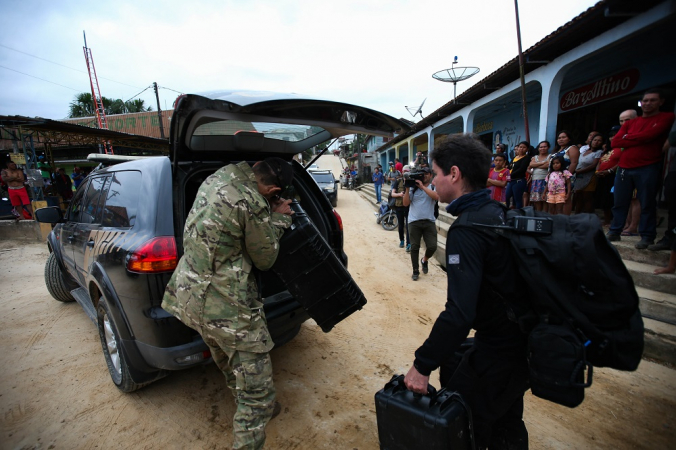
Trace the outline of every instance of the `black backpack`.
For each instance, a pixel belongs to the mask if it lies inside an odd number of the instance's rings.
[[[504,223],[496,223],[496,217],[478,211],[462,213],[452,226],[480,227],[486,232],[495,233],[510,241],[514,262],[529,288],[528,306],[520,311],[507,302],[511,312],[519,311],[513,317],[529,335],[528,344],[531,389],[534,395],[570,407],[579,405],[584,400],[584,389],[592,383],[592,366],[605,367],[628,371],[636,370],[642,357],[644,326],[638,306],[639,300],[631,277],[615,247],[605,237],[598,217],[590,214],[578,214],[573,216],[551,215],[528,208],[506,211]]]

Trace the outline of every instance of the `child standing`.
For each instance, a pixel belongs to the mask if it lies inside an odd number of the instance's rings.
[[[491,192],[491,199],[504,203],[506,203],[506,185],[511,179],[510,174],[510,170],[506,168],[506,157],[502,154],[495,154],[494,161],[495,167],[490,170],[488,179],[487,180],[487,186]]]
[[[563,214],[564,206],[570,195],[571,189],[571,179],[572,175],[568,170],[564,169],[564,160],[562,156],[557,155],[552,158],[548,175],[546,177],[547,189],[546,200],[550,214]]]

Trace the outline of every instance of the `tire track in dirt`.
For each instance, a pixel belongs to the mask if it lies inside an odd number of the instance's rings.
[[[65,308],[59,308],[58,312],[54,316],[50,315],[46,317],[45,323],[41,323],[39,329],[34,333],[33,333],[24,346],[24,350],[20,358],[24,358],[28,356],[31,351],[36,347],[41,344],[50,333],[54,327],[69,310]]]

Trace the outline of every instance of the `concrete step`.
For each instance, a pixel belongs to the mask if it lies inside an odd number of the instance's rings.
[[[11,220],[0,220],[0,240],[26,240],[37,241],[41,239],[40,224],[32,220],[23,220],[19,221]]]
[[[660,251],[654,252],[646,249],[642,250],[635,249],[635,244],[640,241],[640,237],[627,237],[623,236],[621,241],[612,242],[624,260],[628,260],[651,265],[656,267],[661,266],[666,266],[669,260],[670,252],[668,251]]]
[[[676,326],[676,294],[666,293],[652,290],[641,287],[635,287],[639,297],[640,309],[643,316],[658,321],[671,324]]]
[[[653,359],[662,362],[668,363],[672,365],[676,364],[676,325],[669,324],[647,318],[644,318],[644,325],[645,329],[644,340],[644,350],[643,357]]]
[[[655,275],[653,272],[656,266],[628,260],[624,260],[626,266],[636,286],[659,292],[670,294],[676,293],[676,274],[671,274]]]

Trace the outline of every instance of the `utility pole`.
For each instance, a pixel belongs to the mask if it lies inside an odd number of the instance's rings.
[[[153,85],[156,97],[157,107],[158,116],[159,120],[160,134],[162,139],[166,138],[165,137],[164,133],[162,116],[161,111],[159,97],[158,91],[158,87],[156,82],[153,82]]]
[[[525,140],[530,142],[529,131],[529,127],[527,111],[526,96],[525,78],[524,69],[524,62],[522,50],[520,30],[519,12],[518,9],[518,1],[514,0],[516,17],[516,23],[518,46],[519,62],[520,78],[522,98],[522,111],[524,119],[525,129]]]

